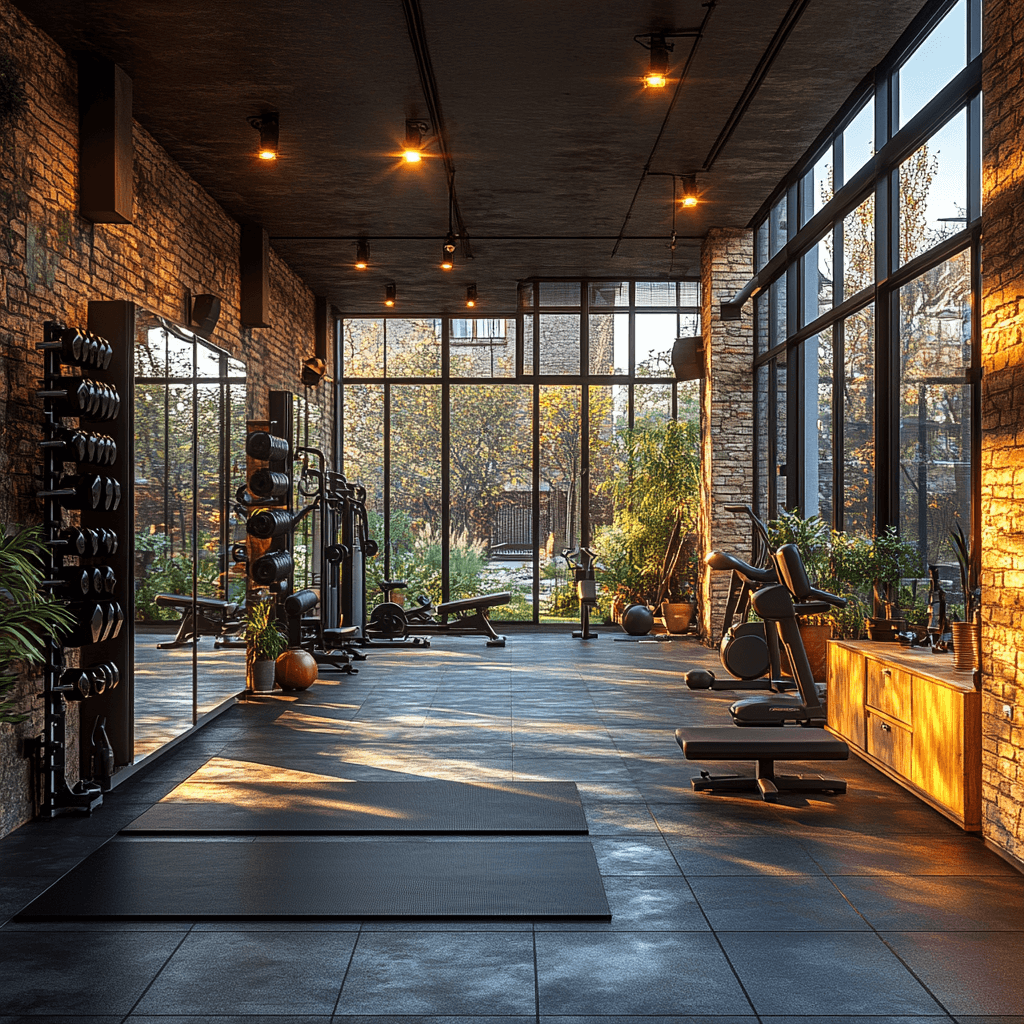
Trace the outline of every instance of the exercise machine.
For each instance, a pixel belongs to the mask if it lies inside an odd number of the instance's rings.
[[[156,644],[157,649],[166,650],[189,645],[195,637],[210,636],[215,638],[214,649],[237,645],[243,647],[245,642],[238,639],[245,626],[245,602],[236,603],[215,598],[199,596],[195,598],[184,595],[161,593],[154,596],[153,600],[156,605],[172,609],[181,614],[177,632],[173,640]]]
[[[562,550],[562,556],[573,573],[580,607],[581,629],[572,633],[573,638],[586,639],[598,638],[599,634],[590,630],[590,617],[591,609],[597,609],[598,598],[595,565],[597,552],[590,548],[579,546],[572,549],[567,548]]]
[[[474,596],[440,603],[435,607],[428,597],[421,595],[416,604],[407,608],[392,600],[392,591],[405,589],[408,585],[406,581],[386,580],[380,583],[386,600],[372,609],[365,632],[370,641],[409,643],[416,646],[429,646],[429,635],[482,635],[487,637],[487,647],[505,647],[506,637],[496,634],[487,613],[491,608],[510,603],[511,593],[505,592]]]

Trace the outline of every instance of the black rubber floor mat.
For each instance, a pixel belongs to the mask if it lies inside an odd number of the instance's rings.
[[[587,834],[587,823],[575,782],[504,782],[468,783],[444,781],[402,782],[238,782],[185,782],[122,830],[131,835],[306,834],[508,834],[512,835]]]
[[[611,916],[593,848],[587,841],[357,840],[173,840],[167,839],[114,839],[91,855],[20,912],[15,920],[295,918],[579,918],[609,920]]]

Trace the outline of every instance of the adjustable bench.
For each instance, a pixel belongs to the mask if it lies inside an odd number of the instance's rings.
[[[171,649],[187,645],[194,637],[211,636],[219,638],[221,642],[214,645],[218,648],[225,646],[224,638],[238,636],[244,625],[243,605],[209,597],[195,597],[173,594],[156,594],[153,600],[157,606],[173,608],[182,615],[176,636],[172,641],[156,644],[157,649]]]
[[[675,737],[686,759],[699,762],[718,760],[734,761],[753,760],[757,763],[756,775],[731,775],[713,776],[703,770],[700,776],[691,780],[694,790],[750,791],[759,790],[765,802],[776,803],[779,792],[845,792],[848,786],[845,780],[815,775],[775,775],[775,760],[795,761],[847,760],[850,756],[847,744],[822,728],[786,727],[751,727],[739,728],[731,724],[719,727],[680,728],[675,731]]]
[[[435,611],[442,621],[430,627],[430,632],[464,635],[481,634],[488,636],[487,646],[505,646],[505,637],[497,634],[494,630],[487,615],[488,609],[509,603],[511,599],[511,593],[503,592],[460,599],[441,603],[436,606]],[[419,623],[410,624],[411,631],[418,632],[423,631],[423,625]],[[448,615],[455,615],[454,622],[448,623]]]

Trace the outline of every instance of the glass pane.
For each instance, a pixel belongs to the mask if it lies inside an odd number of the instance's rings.
[[[677,326],[678,337],[689,337],[696,336],[701,334],[701,322],[699,313],[680,313]]]
[[[575,375],[580,373],[580,317],[576,314],[541,314],[540,319],[540,359],[539,374],[570,374]]]
[[[450,320],[449,335],[449,352],[450,372],[452,377],[511,377],[515,374],[514,355],[514,321],[501,319]]]
[[[951,563],[953,554],[948,538],[957,521],[967,531],[970,519],[971,388],[967,378],[971,362],[970,323],[970,254],[965,252],[936,267],[900,290],[900,532],[903,539],[916,544],[924,563]]]
[[[579,307],[581,300],[581,286],[579,282],[572,281],[570,282],[541,282],[539,286],[540,295],[539,300],[541,307]]]
[[[783,275],[771,284],[769,291],[769,297],[771,306],[770,335],[770,348],[785,341],[788,335],[787,276]]]
[[[547,386],[540,388],[539,403],[540,433],[540,535],[538,539],[541,547],[540,616],[542,620],[568,621],[578,617],[578,602],[572,577],[560,552],[565,548],[571,548],[580,543],[581,459],[581,394],[579,386]]]
[[[771,211],[769,218],[769,248],[770,256],[774,257],[783,247],[788,239],[787,196],[784,195],[776,204]]]
[[[414,600],[420,595],[426,595],[436,604],[442,600],[441,552],[443,540],[441,530],[441,385],[392,385],[390,393],[390,462],[389,557],[386,567],[392,578],[408,581],[405,600]],[[374,604],[380,593],[376,573],[382,563],[378,557],[368,569],[368,601]]]
[[[817,441],[817,456],[815,468],[817,483],[816,488],[807,487],[807,494],[816,494],[817,508],[807,507],[806,514],[817,513],[828,525],[833,523],[834,504],[833,491],[833,455],[834,441],[833,418],[833,330],[828,329],[817,336],[817,380],[813,395],[816,405],[813,422]],[[813,338],[805,344],[813,345]]]
[[[162,328],[154,327],[139,334],[134,349],[134,372],[137,377],[166,377],[166,333]]]
[[[868,306],[843,321],[843,437],[842,464],[844,501],[842,527],[846,532],[867,537],[874,536],[875,451],[874,446],[875,422],[875,365],[874,306]]]
[[[803,284],[803,301],[801,309],[801,326],[808,324],[832,308],[833,302],[833,249],[832,232],[830,232],[817,242],[801,259],[801,272]]]
[[[962,70],[966,67],[967,49],[966,0],[960,0],[898,70],[899,110],[899,128],[903,127],[932,98]]]
[[[923,253],[943,239],[963,229],[966,223],[966,111],[961,111],[925,144],[901,165],[899,172],[900,238],[900,259],[903,264]]]
[[[700,418],[701,384],[700,380],[680,381],[675,384],[677,411],[676,419],[680,422],[690,422],[698,425]]]
[[[343,415],[344,419],[343,454],[343,472],[348,481],[362,485],[367,491],[366,502],[371,538],[376,541],[383,553],[384,545],[384,384],[356,384],[346,383],[343,387]],[[367,563],[367,574],[373,573],[375,566],[382,579],[384,559],[382,555],[376,559]]]
[[[635,376],[672,377],[673,373],[671,362],[672,349],[678,334],[678,318],[676,314],[661,313],[657,314],[635,314]]]
[[[536,371],[535,362],[535,346],[534,342],[535,330],[535,320],[533,314],[527,313],[522,318],[522,372],[527,375],[534,375]]]
[[[676,306],[677,302],[675,282],[636,282],[636,306]]]
[[[629,373],[629,315],[621,314],[591,314],[589,318],[589,370],[592,375],[607,375],[618,374],[625,375]]]
[[[678,281],[679,295],[679,305],[682,307],[700,307],[700,283],[697,281]]]
[[[603,283],[590,283],[589,288],[589,304],[592,309],[596,307],[623,306],[629,306],[629,282],[605,282]]]
[[[863,203],[844,218],[843,225],[843,300],[874,284],[875,276],[874,211],[874,195],[872,194]]]
[[[842,135],[843,149],[843,181],[848,183],[875,153],[874,136],[874,99],[873,94],[866,104],[844,130]]]
[[[343,364],[345,377],[382,377],[384,373],[384,343],[385,321],[381,319],[345,319],[343,323]]]
[[[833,150],[830,144],[823,154],[803,178],[804,214],[802,220],[804,224],[828,203],[834,195]]]
[[[601,534],[612,526],[614,515],[613,481],[624,462],[624,433],[628,426],[629,387],[625,385],[591,387],[589,391],[589,455],[590,463],[589,486],[589,503],[590,545],[601,549]],[[610,615],[612,595],[599,586],[598,591],[600,602],[599,611],[602,616]]]
[[[394,319],[386,322],[386,371],[388,377],[435,377],[440,375],[441,363],[441,320],[412,320]]]
[[[783,352],[774,360],[774,376],[772,393],[774,424],[775,460],[774,476],[774,506],[769,512],[773,517],[780,510],[788,507],[787,493],[788,459],[788,432],[787,353]]]
[[[201,341],[197,341],[196,348],[196,361],[195,368],[196,376],[201,379],[219,379],[221,375],[221,354],[205,345]]]
[[[767,351],[770,346],[769,319],[769,297],[767,293],[761,292],[755,297],[754,306],[755,341],[755,353],[759,355]]]
[[[673,384],[643,384],[639,383],[634,386],[634,428],[663,424],[672,418],[672,398]]]
[[[228,376],[233,378],[238,377],[244,377],[246,374],[246,368],[244,363],[232,357],[227,357],[227,372]]]
[[[755,428],[757,440],[755,469],[757,501],[755,511],[763,521],[769,519],[768,504],[769,482],[772,474],[769,447],[769,366],[763,365],[755,370],[754,380],[755,398]]]
[[[768,228],[768,222],[766,218],[759,226],[756,231],[755,238],[755,269],[759,271],[769,261]]]
[[[455,385],[450,392],[450,502],[449,595],[452,600],[482,593],[509,591],[513,596],[511,604],[494,608],[490,616],[494,619],[532,621],[533,566],[532,417],[532,386],[502,384],[498,385]]]
[[[191,380],[194,366],[194,346],[192,342],[184,340],[166,331],[167,359],[167,368],[168,376],[172,378],[182,378]]]

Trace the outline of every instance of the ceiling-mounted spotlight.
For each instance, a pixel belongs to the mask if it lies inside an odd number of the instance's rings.
[[[354,265],[356,269],[363,270],[368,269],[368,240],[364,237],[357,239],[357,249],[356,260]]]
[[[388,307],[394,307],[396,299],[397,290],[395,283],[389,283],[386,285],[385,294],[384,305]]]
[[[478,296],[477,286],[475,283],[467,286],[466,299],[466,306],[469,308],[475,308]]]
[[[667,33],[652,33],[645,35],[637,35],[634,40],[650,51],[650,59],[648,71],[644,75],[642,80],[645,88],[657,89],[666,87],[668,83],[668,68],[669,52],[674,49],[674,44],[667,41]]]
[[[456,237],[450,229],[443,243],[441,265],[441,269],[450,270],[454,267],[454,256],[456,249]]]
[[[304,361],[301,368],[301,380],[303,384],[308,387],[313,387],[318,386],[325,374],[327,369],[327,365],[324,359],[315,356]]]
[[[258,156],[261,160],[272,161],[278,159],[279,137],[279,112],[268,112],[260,115],[250,117],[246,120],[252,127],[259,131],[260,137]]]
[[[430,133],[430,126],[428,122],[423,120],[409,119],[406,123],[406,135],[402,155],[405,162],[412,163],[419,163],[422,158],[422,149],[425,136]]]
[[[690,175],[681,177],[681,186],[680,205],[685,208],[692,208],[697,206],[700,200],[700,196],[697,185],[697,180],[695,175]]]

